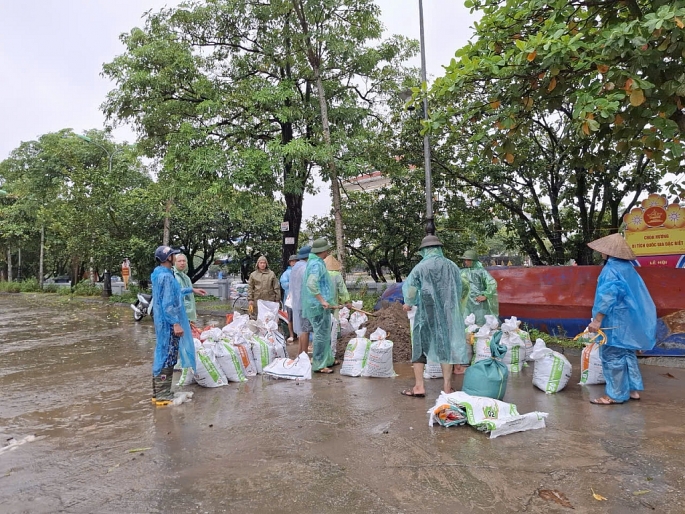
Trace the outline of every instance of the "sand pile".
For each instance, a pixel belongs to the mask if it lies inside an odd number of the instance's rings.
[[[391,340],[394,344],[393,349],[393,362],[405,362],[411,360],[411,340],[409,323],[406,312],[404,312],[401,303],[394,302],[376,312],[377,316],[373,317],[369,317],[369,321],[363,326],[367,328],[366,336],[367,338],[379,327],[387,332],[387,339]],[[349,341],[357,335],[353,334],[340,339],[337,345],[337,353],[336,358],[342,361],[346,347]]]

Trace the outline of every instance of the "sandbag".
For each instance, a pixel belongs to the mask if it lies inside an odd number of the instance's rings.
[[[522,415],[518,413],[516,405],[489,398],[468,395],[462,391],[448,394],[442,393],[438,398],[434,407],[428,411],[429,417],[429,423],[431,427],[436,423],[446,426],[463,425],[465,422],[483,432],[490,432],[490,439],[503,435],[529,430],[542,428],[546,426],[545,420],[549,414],[542,412],[531,412]]]
[[[257,372],[257,368],[252,351],[251,343],[246,340],[242,335],[238,335],[230,342],[238,353],[238,354],[245,373],[246,377],[256,376]]]
[[[338,319],[340,326],[340,337],[346,337],[354,332],[354,326],[353,328],[349,321],[350,312],[347,307],[340,308]]]
[[[518,325],[521,323],[514,316],[504,322],[501,327],[502,335],[500,342],[507,347],[507,351],[502,360],[510,372],[518,372],[522,371],[526,356],[526,351],[525,344],[518,332]]]
[[[487,360],[482,360],[477,362],[466,369],[464,376],[462,390],[465,393],[470,395],[493,398],[499,400],[503,398],[506,391],[508,376],[509,372],[506,365],[499,361],[507,351],[507,347],[500,343],[502,335],[502,331],[497,331],[492,336],[490,343],[491,358]]]
[[[226,341],[221,341],[215,346],[214,351],[217,363],[225,375],[228,381],[233,382],[243,382],[247,381],[239,354],[235,347]]]
[[[354,311],[350,316],[349,322],[356,332],[362,325],[368,321],[366,314]]]
[[[217,362],[214,353],[214,344],[208,341],[203,344],[198,340],[194,340],[196,352],[196,368],[194,378],[198,385],[209,388],[224,386],[228,383],[227,379]]]
[[[270,376],[277,378],[295,380],[311,380],[312,374],[311,362],[306,352],[302,352],[296,359],[279,358],[274,360],[273,362],[264,368],[264,374]]]
[[[560,391],[564,389],[570,379],[572,371],[572,365],[565,356],[546,347],[545,342],[541,339],[537,339],[532,352],[531,357],[534,361],[533,385],[544,391],[548,394],[552,394]]]
[[[442,368],[440,364],[436,363],[429,362],[424,366],[423,379],[432,379],[443,378]]]
[[[278,315],[279,306],[279,302],[274,302],[262,300],[257,300],[257,321],[268,330],[273,331],[277,331],[278,327],[279,313]]]
[[[206,341],[217,342],[222,338],[223,334],[221,329],[215,327],[203,331],[200,337],[200,341],[204,342]]]
[[[270,356],[271,360],[278,358],[287,358],[286,340],[284,336],[278,331],[269,331],[261,337],[266,340],[266,341],[269,346]]]
[[[365,338],[366,328],[362,328],[356,331],[357,337],[350,340],[345,351],[343,363],[341,367],[340,374],[355,377],[360,376],[367,360],[371,341]]]
[[[180,376],[178,381],[176,385],[179,387],[182,387],[196,383],[194,377],[194,373],[192,368],[182,368]]]
[[[393,348],[393,342],[386,339],[387,334],[382,328],[378,328],[370,336],[371,343],[369,346],[368,356],[362,369],[361,376],[383,378],[388,378],[396,376],[393,366],[392,352]]]
[[[265,340],[258,335],[254,335],[251,339],[251,343],[250,347],[257,374],[262,374],[264,368],[270,364],[273,360],[269,350],[269,346]]]
[[[492,354],[490,348],[491,337],[494,331],[488,325],[484,325],[473,335],[473,353],[471,361],[471,365],[483,360],[487,360],[491,358]]]
[[[600,345],[595,343],[591,343],[585,346],[581,354],[581,376],[579,384],[584,385],[605,384],[606,382],[603,372],[602,362],[600,356]]]

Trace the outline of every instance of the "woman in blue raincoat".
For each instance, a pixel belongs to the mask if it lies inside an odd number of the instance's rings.
[[[599,277],[592,314],[593,319],[588,328],[591,332],[606,326],[607,342],[599,348],[606,385],[606,395],[590,402],[599,405],[612,405],[640,399],[639,391],[644,389],[635,351],[652,350],[656,341],[656,310],[655,305],[643,281],[631,263],[636,257],[620,233],[611,235],[591,242],[588,246],[602,255],[607,261]]]
[[[415,378],[415,388],[401,391],[404,396],[425,397],[423,373],[427,361],[441,363],[444,383],[443,390],[447,393],[452,392],[451,379],[454,365],[467,365],[469,361],[465,332],[464,317],[461,309],[462,295],[462,280],[458,266],[443,256],[442,243],[435,235],[428,235],[423,239],[419,251],[423,259],[413,269],[403,285],[404,307],[408,312],[414,305],[416,309],[412,330],[412,359]]]
[[[154,319],[156,338],[156,344],[153,365],[153,401],[157,406],[168,405],[174,399],[171,390],[174,367],[180,354],[182,367],[196,369],[194,344],[188,319],[183,302],[183,292],[175,278],[173,271],[174,257],[180,250],[165,246],[159,246],[155,252],[155,260],[159,263],[151,275],[153,297],[155,302]]]

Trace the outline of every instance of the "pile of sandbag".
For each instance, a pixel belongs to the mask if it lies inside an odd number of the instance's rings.
[[[507,349],[501,361],[507,366],[509,372],[516,373],[522,371],[526,361],[530,360],[530,353],[533,351],[529,333],[519,328],[520,321],[514,316],[504,321],[500,328],[497,316],[485,315],[486,323],[480,327],[474,323],[475,319],[470,316],[466,318],[467,328],[467,334],[472,334],[473,352],[472,364],[491,358],[490,342],[494,334],[500,329],[502,333],[500,341]]]
[[[287,357],[285,338],[278,330],[278,303],[258,300],[258,317],[256,321],[250,320],[249,316],[234,312],[232,322],[222,328],[208,327],[202,332],[199,339],[194,339],[196,355],[196,369],[194,373],[188,369],[182,370],[178,385],[183,386],[194,382],[203,387],[218,387],[226,385],[230,382],[244,382],[250,377],[260,374],[268,374],[268,367],[276,360]],[[311,379],[311,365],[309,376]]]
[[[490,432],[490,438],[522,431],[544,428],[548,414],[543,412],[531,412],[523,415],[519,414],[516,405],[503,402],[495,399],[470,395],[463,392],[456,392],[448,394],[442,393],[438,398],[434,407],[428,411],[430,428],[435,424],[447,427],[468,424],[483,432]]]
[[[393,342],[387,339],[387,333],[381,328],[376,329],[369,339],[365,338],[366,328],[360,328],[354,333],[358,336],[350,340],[345,351],[343,363],[340,370],[340,374],[354,377],[363,376],[367,377],[388,378],[396,376],[394,371],[392,354]]]

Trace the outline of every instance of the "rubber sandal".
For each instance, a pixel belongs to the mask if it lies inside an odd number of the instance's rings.
[[[316,373],[329,374],[334,373],[334,370],[333,370],[329,368],[323,368],[323,369],[315,371]]]
[[[609,405],[618,405],[624,403],[622,402],[618,402],[613,400],[613,399],[606,397],[601,397],[591,400],[590,399],[590,403],[596,405],[608,406]]]
[[[637,401],[641,400],[641,397],[640,396],[636,397],[632,397],[632,396],[628,399],[631,401]]]
[[[422,393],[414,393],[413,390],[409,390],[405,389],[406,390],[401,391],[401,395],[409,397],[423,398],[425,397],[425,393],[421,394]]]

